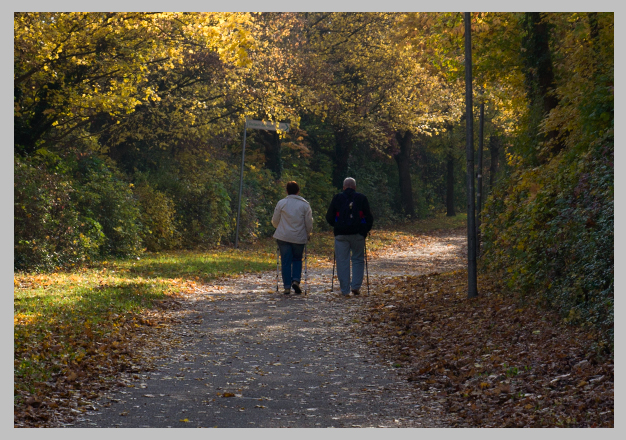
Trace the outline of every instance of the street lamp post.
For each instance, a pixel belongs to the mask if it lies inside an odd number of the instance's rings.
[[[466,137],[467,175],[467,193],[468,203],[467,207],[468,243],[468,298],[478,297],[477,286],[476,259],[476,237],[475,210],[474,163],[473,136],[472,69],[471,44],[471,16],[469,12],[464,12],[465,38],[465,72],[466,94]]]

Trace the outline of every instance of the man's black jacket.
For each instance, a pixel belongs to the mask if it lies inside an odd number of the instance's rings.
[[[341,193],[334,196],[329,207],[325,217],[327,221],[334,229],[334,236],[341,235],[347,235],[360,234],[365,237],[372,227],[374,219],[372,215],[367,197],[363,194],[357,192],[351,188],[346,188],[343,192],[351,198],[354,193],[354,200],[361,212],[357,213],[364,217],[366,223],[356,222],[357,223],[343,228],[336,224],[336,218],[340,209],[340,197],[343,197]]]

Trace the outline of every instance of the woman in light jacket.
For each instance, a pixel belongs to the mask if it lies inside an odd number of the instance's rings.
[[[313,223],[312,216],[312,211],[308,202],[299,195],[299,186],[295,181],[291,181],[286,184],[287,196],[279,201],[276,206],[272,219],[272,225],[277,229],[273,236],[277,241],[281,257],[282,275],[285,295],[290,294],[292,287],[297,295],[302,293],[300,286],[302,267],[302,257],[305,245],[312,230]]]

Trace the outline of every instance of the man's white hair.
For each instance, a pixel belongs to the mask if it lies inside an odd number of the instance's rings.
[[[349,188],[356,189],[356,183],[355,179],[351,177],[348,177],[344,179],[343,186],[345,188]]]

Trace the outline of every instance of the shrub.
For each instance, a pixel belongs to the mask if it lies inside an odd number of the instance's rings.
[[[75,197],[75,189],[71,181],[59,174],[49,172],[43,162],[15,157],[14,162],[14,269],[19,270],[49,270],[59,267],[74,265],[94,258],[105,239],[100,225],[97,221],[81,216],[76,208]]]
[[[129,256],[140,255],[143,250],[141,238],[142,227],[138,203],[133,194],[132,185],[123,179],[122,175],[116,171],[112,164],[106,164],[104,160],[94,155],[89,155],[79,160],[77,176],[80,182],[76,187],[76,203],[83,217],[99,223],[106,238],[101,250],[102,255]]]
[[[135,194],[138,200],[140,208],[140,218],[143,228],[140,234],[144,244],[149,251],[159,251],[165,249],[172,249],[178,246],[180,242],[180,235],[176,228],[176,213],[174,203],[167,195],[153,188],[147,183],[139,184],[135,189]]]
[[[227,233],[229,224],[228,220],[230,212],[230,197],[222,182],[217,181],[211,182],[197,182],[190,180],[180,182],[185,185],[186,190],[178,193],[176,201],[178,218],[178,227],[182,234],[185,247],[191,247],[201,245],[208,247],[219,244]]]
[[[558,309],[566,321],[594,325],[602,331],[604,338],[603,344],[608,347],[613,345],[614,258],[613,249],[614,206],[613,197],[613,139],[609,136],[585,152],[572,151],[555,158],[546,166],[520,171],[513,175],[508,185],[496,190],[486,205],[484,221],[484,265],[509,272],[508,285],[519,289],[524,295],[534,297],[543,305]]]
[[[231,225],[230,221],[231,213],[231,194],[235,194],[228,183],[234,180],[234,169],[229,169],[225,162],[218,160],[205,160],[201,156],[189,155],[182,155],[167,166],[148,176],[143,177],[155,188],[164,194],[173,202],[176,215],[175,220],[175,227],[179,234],[176,239],[179,244],[185,248],[194,248],[199,246],[205,248],[214,246],[220,243],[229,233]]]

